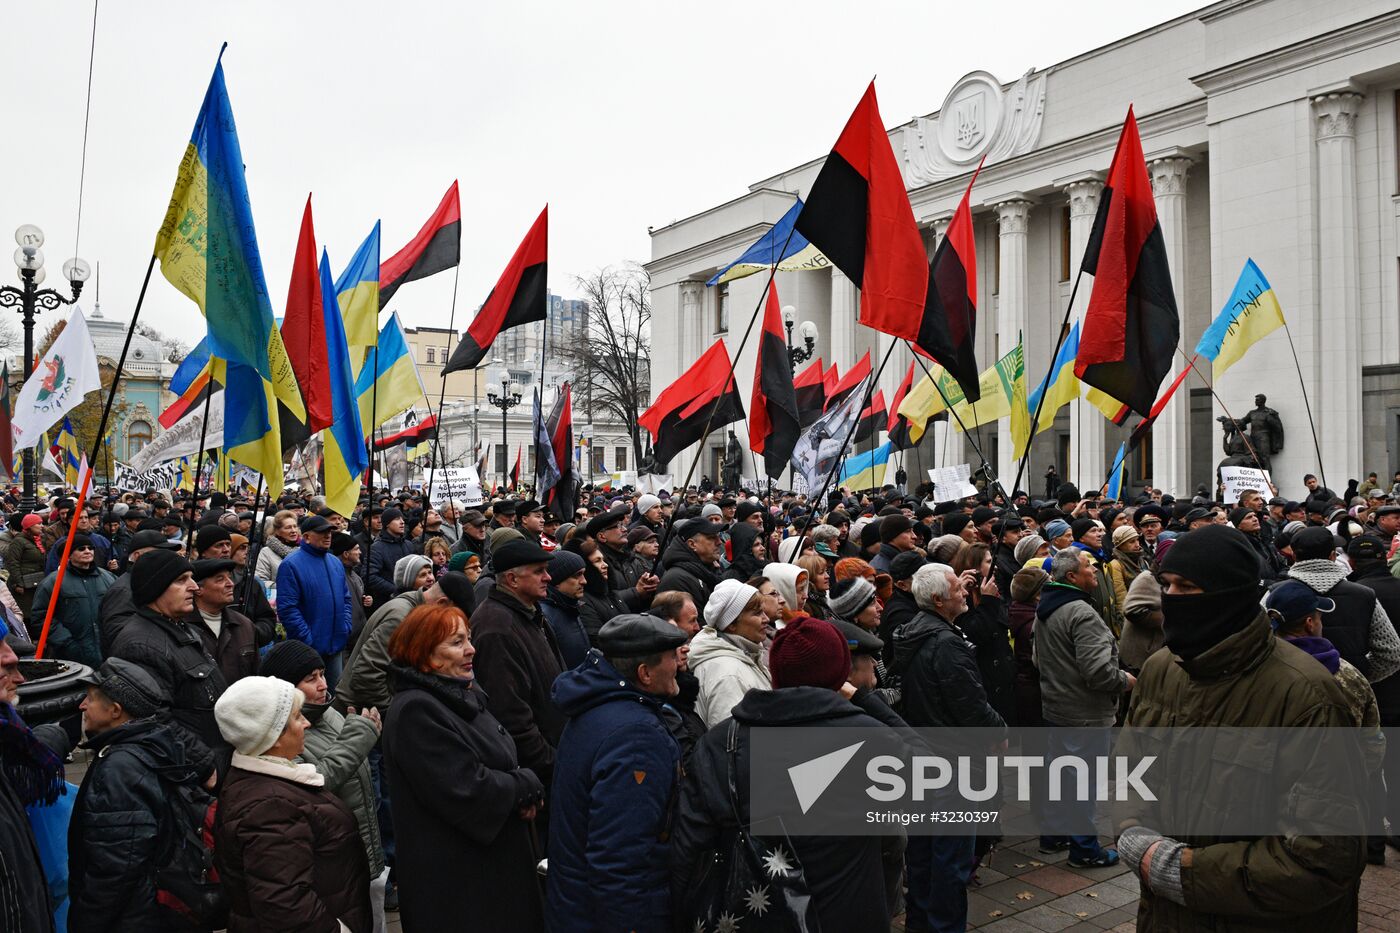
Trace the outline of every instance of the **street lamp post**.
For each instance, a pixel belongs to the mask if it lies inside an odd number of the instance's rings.
[[[500,393],[493,387],[487,389],[487,403],[502,410],[502,442],[505,452],[503,463],[508,464],[509,458],[507,412],[521,403],[522,397],[520,384],[511,382],[509,372],[503,368],[500,373]],[[509,465],[503,469],[503,486],[508,476]]]
[[[45,278],[43,252],[44,234],[36,225],[26,224],[16,229],[15,236],[18,247],[13,256],[21,282],[20,286],[0,285],[0,307],[16,309],[21,313],[24,336],[23,374],[26,381],[32,373],[34,362],[33,337],[36,309],[52,311],[77,301],[84,283],[90,277],[90,266],[80,258],[74,257],[63,264],[62,270],[69,283],[72,297],[67,299],[54,289],[39,289]],[[37,509],[34,448],[31,444],[23,450],[23,491],[20,508],[25,514]]]
[[[782,314],[786,335],[787,349],[791,368],[794,374],[798,365],[809,360],[813,356],[818,332],[816,325],[809,321],[803,321],[799,329],[805,346],[794,348],[792,344],[792,334],[795,322],[796,312],[793,306],[789,305],[783,307]]]

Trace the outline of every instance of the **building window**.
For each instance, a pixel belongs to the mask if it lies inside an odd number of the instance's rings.
[[[606,472],[604,457],[605,449],[600,446],[591,448],[592,464],[592,468],[594,472],[601,473]]]
[[[1396,90],[1393,94],[1394,104],[1394,127],[1393,131],[1395,135],[1393,150],[1396,160],[1396,193],[1400,195],[1400,90]]]
[[[132,422],[128,428],[127,439],[128,459],[149,444],[152,439],[152,429],[149,422],[142,420],[137,420]]]
[[[497,443],[495,460],[496,462],[496,472],[502,474],[506,473],[507,467],[506,463],[508,451],[505,445]]]
[[[1067,282],[1071,276],[1071,230],[1070,207],[1066,205],[1061,208],[1060,228],[1060,282]]]
[[[1136,451],[1135,468],[1130,471],[1132,483],[1145,486],[1151,483],[1153,474],[1153,462],[1151,436],[1151,429],[1149,429]]]
[[[443,363],[448,362],[449,356],[448,347],[444,346],[445,347],[440,348],[440,358]]]
[[[623,446],[619,446],[615,448],[615,463],[617,471],[623,471],[627,469],[627,447]]]
[[[435,352],[434,348],[427,348],[426,353],[426,362],[430,364],[435,363]]]
[[[726,282],[716,286],[715,293],[716,308],[715,327],[715,333],[727,333],[729,326],[729,287]]]

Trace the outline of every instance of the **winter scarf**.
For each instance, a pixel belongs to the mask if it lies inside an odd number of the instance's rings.
[[[1113,551],[1113,558],[1120,562],[1127,574],[1127,584],[1131,582],[1142,570],[1141,561],[1143,554],[1133,554],[1116,547]]]
[[[55,753],[37,739],[12,705],[0,702],[0,769],[23,805],[52,804],[64,790],[63,762]]]
[[[1284,639],[1304,651],[1324,665],[1331,674],[1336,675],[1340,667],[1341,658],[1340,653],[1327,638],[1311,636],[1291,636]]]
[[[299,548],[299,544],[289,545],[274,536],[266,539],[264,544],[281,558],[284,559]]]

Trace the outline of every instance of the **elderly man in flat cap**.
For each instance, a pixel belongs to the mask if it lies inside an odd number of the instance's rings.
[[[670,921],[667,836],[673,790],[679,772],[680,750],[667,727],[667,702],[678,693],[677,675],[686,634],[672,623],[651,615],[624,614],[609,620],[598,633],[598,648],[589,651],[583,663],[554,681],[553,702],[570,718],[560,739],[551,794],[548,893],[548,913],[552,929],[597,930],[664,930]]]

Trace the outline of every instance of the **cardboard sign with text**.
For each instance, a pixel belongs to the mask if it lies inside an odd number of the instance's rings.
[[[1267,472],[1256,468],[1228,466],[1222,466],[1220,472],[1223,488],[1222,501],[1227,504],[1237,503],[1243,493],[1251,491],[1260,493],[1266,500],[1274,495],[1270,476]]]

